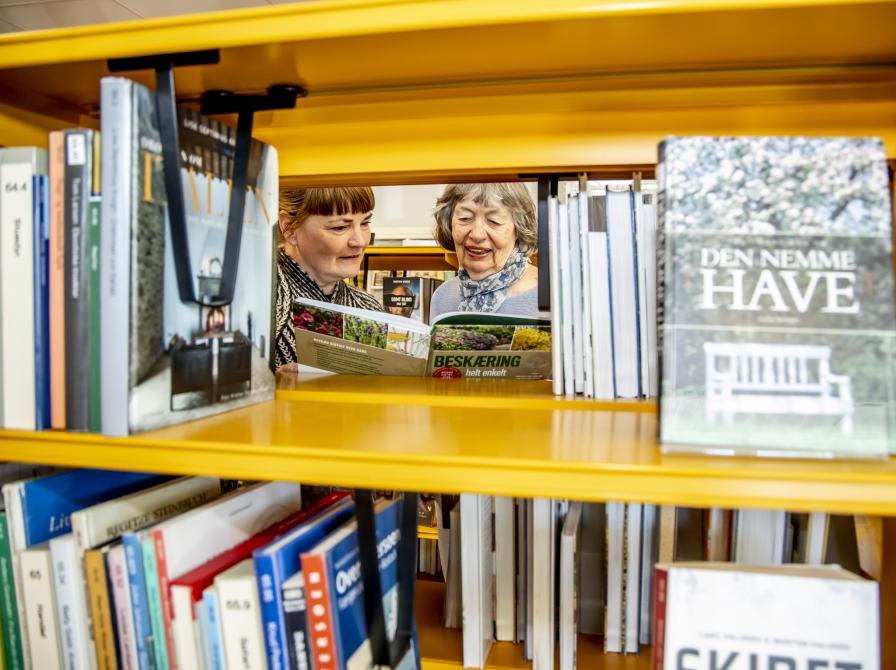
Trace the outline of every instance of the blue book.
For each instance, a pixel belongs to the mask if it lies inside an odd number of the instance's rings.
[[[138,659],[139,670],[151,670],[155,665],[153,660],[151,642],[151,624],[148,610],[141,545],[139,533],[128,532],[122,535],[122,543],[124,547],[129,589],[131,598],[132,616],[134,620],[136,644]]]
[[[36,175],[33,179],[33,226],[34,274],[35,388],[36,430],[42,430],[51,428],[49,334],[49,178],[45,175]]]
[[[18,495],[21,508],[21,519],[10,519],[10,523],[23,523],[25,543],[27,547],[45,542],[55,537],[71,531],[71,515],[74,511],[160,483],[168,478],[157,474],[93,469],[76,469],[35,479],[6,485],[3,490],[14,486],[13,492]]]
[[[212,670],[225,670],[225,664],[218,596],[214,586],[205,589],[203,593],[203,605],[205,608],[208,621],[208,636],[209,654]]]
[[[305,593],[307,604],[307,622],[313,654],[313,667],[317,670],[349,670],[362,667],[372,667],[372,652],[368,637],[363,595],[357,525],[353,519],[302,556],[302,569],[305,579]],[[398,591],[397,551],[400,534],[400,500],[378,502],[375,509],[377,549],[385,619],[389,638],[394,637],[397,621]],[[415,627],[410,649],[393,670],[419,670],[418,644]]]
[[[301,553],[311,549],[329,534],[336,530],[352,517],[354,506],[352,499],[344,498],[306,522],[301,524],[273,542],[254,551],[253,556],[258,584],[263,630],[269,670],[286,670],[290,668],[286,630],[283,610],[282,583],[301,568]]]

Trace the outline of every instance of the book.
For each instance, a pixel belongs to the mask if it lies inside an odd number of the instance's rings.
[[[433,292],[443,281],[428,277],[394,277],[388,276],[383,278],[383,304],[389,313],[414,319],[429,324],[430,320],[430,305]]]
[[[270,350],[273,229],[277,219],[278,172],[276,150],[255,140],[251,143],[245,209],[239,240],[234,295],[229,304],[217,303],[222,277],[236,130],[184,108],[177,111],[187,244],[173,245],[168,214],[154,92],[139,84],[120,77],[105,77],[101,83],[102,178],[101,295],[102,328],[101,377],[103,434],[122,435],[189,420],[273,398],[274,378],[268,364]],[[180,300],[178,272],[188,274],[197,303]]]
[[[61,668],[61,647],[56,612],[50,551],[47,542],[24,550],[20,556],[27,623],[28,643],[30,648],[33,668]]]
[[[35,417],[35,428],[39,430],[48,429],[52,427],[51,404],[50,314],[49,295],[49,181],[47,175],[35,175],[33,186],[33,228],[34,300],[33,313],[34,317]]]
[[[195,631],[194,618],[198,620],[199,604],[206,589],[213,583],[215,576],[247,558],[252,558],[255,551],[267,547],[281,538],[314,536],[345,520],[351,509],[343,500],[348,494],[344,492],[337,492],[326,496],[312,505],[290,515],[171,581],[170,591],[173,613],[173,624],[177,629],[175,636],[181,668],[191,667],[200,660],[201,645],[191,634]],[[265,561],[265,585],[259,585],[266,600],[263,604],[270,611],[271,605],[279,611],[279,606],[272,595],[267,592],[273,587],[268,562]],[[272,623],[276,625],[276,615],[269,611],[266,616],[270,616]],[[296,551],[293,560],[298,565],[299,555]]]
[[[513,641],[515,636],[515,575],[514,498],[506,496],[494,496],[495,534],[495,618],[496,640],[501,641]]]
[[[49,269],[49,285],[50,339],[49,344],[50,360],[55,363],[50,366],[51,382],[51,401],[52,429],[65,430],[65,366],[57,363],[65,360],[65,329],[64,306],[65,299],[64,270],[65,229],[64,220],[65,205],[64,186],[64,131],[50,131],[48,140],[50,208],[49,247],[50,254]]]
[[[308,670],[312,663],[307,630],[307,601],[305,596],[304,573],[300,570],[283,582],[281,592],[283,605],[284,623],[290,667],[300,670]]]
[[[220,603],[221,629],[227,668],[238,670],[252,670],[265,667],[265,655],[258,590],[254,561],[250,558],[246,558],[215,577],[214,582]]]
[[[108,553],[115,545],[114,543],[90,550],[84,553],[84,564],[86,584],[86,590],[97,663],[98,670],[116,670],[118,666],[114,612],[110,592],[110,582],[106,558]]]
[[[304,519],[295,527],[286,532],[279,538],[257,549],[252,553],[258,582],[263,630],[264,646],[269,670],[298,669],[290,663],[282,597],[282,584],[288,577],[301,570],[301,553],[311,549],[329,534],[351,518],[354,508],[353,502],[346,498],[335,502],[329,502],[320,508],[319,513]]]
[[[657,564],[656,575],[653,669],[712,667],[721,668],[858,668],[876,670],[880,668],[879,588],[876,582],[863,579],[837,566],[808,566],[802,565],[751,567],[720,563],[684,563]]]
[[[300,298],[293,303],[297,362],[301,364],[337,373],[358,374],[480,378],[545,379],[551,376],[550,326],[547,320],[505,314],[453,312],[440,315],[431,326],[400,316]]]
[[[697,449],[719,454],[750,453],[785,456],[884,456],[896,445],[896,374],[892,252],[892,214],[886,160],[882,141],[870,138],[760,137],[684,137],[667,139],[660,145],[660,201],[658,213],[664,279],[660,437],[664,450]]]
[[[557,501],[544,498],[535,498],[533,502],[533,588],[531,593],[533,612],[532,670],[552,670],[554,666],[554,651],[557,627],[557,618],[555,612],[556,588],[555,581],[556,577]]]
[[[583,504],[579,502],[571,503],[562,527],[561,533],[559,557],[559,615],[558,619],[559,641],[559,662],[561,668],[576,668],[577,627],[578,617],[578,587],[580,556],[578,549],[582,530],[581,524]]]
[[[494,640],[493,574],[493,530],[492,526],[493,496],[470,494],[460,494],[461,599],[463,630],[463,663],[465,668],[483,668]]]
[[[7,428],[33,430],[37,427],[35,399],[35,326],[33,317],[35,292],[34,275],[34,176],[47,174],[47,152],[43,149],[24,147],[0,149],[0,395],[0,424]]]
[[[305,581],[310,636],[313,650],[313,667],[317,670],[348,670],[371,667],[372,653],[367,629],[356,520],[346,523],[310,550],[302,553],[301,560]],[[399,515],[401,500],[395,499],[377,502],[375,509],[377,554],[387,639],[391,640],[396,634],[398,597],[397,555],[400,538]],[[419,670],[419,649],[414,628],[410,643],[412,648],[396,664],[393,670]]]

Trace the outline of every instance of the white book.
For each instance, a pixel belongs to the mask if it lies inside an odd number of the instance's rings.
[[[463,621],[463,663],[465,668],[484,668],[488,654],[494,640],[494,620],[492,590],[493,559],[492,548],[492,522],[493,500],[491,496],[471,494],[460,494],[461,533],[461,570]]]
[[[734,535],[734,560],[738,563],[754,565],[775,565],[784,563],[784,549],[787,532],[787,512],[779,510],[752,510],[743,509],[737,511]]]
[[[606,514],[607,580],[604,644],[606,653],[621,653],[623,649],[623,632],[624,584],[623,577],[624,565],[625,503],[608,502],[605,504]]]
[[[624,398],[638,397],[640,382],[638,352],[639,348],[639,333],[637,296],[636,241],[632,217],[631,191],[626,186],[624,190],[607,189],[606,204],[611,293],[615,382],[617,396]]]
[[[198,666],[198,647],[196,641],[193,616],[174,618],[169,586],[170,582],[300,509],[301,505],[300,484],[291,482],[266,482],[245,487],[157,524],[151,531],[154,546],[162,613],[169,653],[175,655],[178,670],[186,670]]]
[[[533,502],[533,588],[532,592],[533,626],[532,660],[534,670],[554,670],[554,648],[556,629],[555,608],[556,518],[556,501],[537,497]]]
[[[573,273],[572,268],[569,228],[568,207],[558,205],[558,232],[559,242],[558,253],[554,255],[558,260],[560,275],[560,308],[562,312],[561,319],[563,379],[563,390],[565,395],[570,396],[575,395],[575,370],[574,361],[575,355],[573,339],[574,319],[574,310],[572,277]]]
[[[123,670],[138,670],[138,662],[135,627],[132,615],[131,602],[125,559],[124,546],[118,543],[109,550],[106,557],[114,619],[116,627],[118,651],[119,655],[119,667]]]
[[[583,349],[583,363],[584,393],[587,398],[595,398],[593,356],[592,329],[592,283],[591,260],[589,242],[590,216],[587,192],[583,192],[574,200],[578,206],[579,262],[581,267],[582,289],[582,317],[581,321]]]
[[[62,669],[62,659],[56,613],[51,557],[48,543],[43,543],[23,550],[20,555],[20,565],[23,581],[23,591],[25,599],[25,613],[28,624],[28,639],[33,667],[43,670]]]
[[[448,569],[446,573],[446,587],[443,611],[443,623],[445,627],[459,629],[463,627],[461,598],[462,584],[461,533],[461,526],[460,503],[458,502],[449,513],[449,538]]]
[[[571,195],[565,207],[568,219],[569,269],[571,304],[570,313],[571,317],[572,349],[574,388],[575,394],[584,393],[585,388],[584,369],[583,293],[582,268],[582,253],[580,241],[580,229],[578,199],[577,195]]]
[[[83,573],[82,555],[79,551],[73,533],[68,533],[50,540],[49,544],[53,568],[56,602],[57,619],[59,624],[63,666],[65,670],[73,670],[90,667],[90,658],[93,654],[88,628],[84,612],[88,611],[85,594],[86,586]]]
[[[129,369],[130,323],[130,267],[131,263],[130,216],[135,179],[130,178],[134,151],[139,150],[132,141],[134,124],[133,81],[120,77],[104,77],[100,82],[101,130],[101,188],[102,194],[100,256],[101,282],[100,298],[101,306],[101,412],[103,433],[107,435],[128,435],[129,395],[128,378],[120,371]]]
[[[625,514],[625,531],[624,536],[625,548],[624,615],[624,653],[639,653],[639,634],[640,614],[641,551],[642,543],[642,505],[638,503],[627,503]]]
[[[244,560],[216,576],[214,581],[220,605],[221,625],[225,656],[228,670],[253,670],[266,667],[267,663],[262,632],[260,607],[254,563],[251,558]]]
[[[579,547],[583,506],[582,502],[573,502],[570,506],[562,528],[560,543],[559,570],[559,650],[560,668],[576,669],[578,598]]]
[[[33,179],[35,175],[48,173],[47,151],[31,147],[0,149],[0,388],[6,389],[0,396],[2,407],[0,414],[5,428],[35,430],[36,426],[34,296],[34,190]]]
[[[496,637],[498,641],[514,641],[515,624],[515,573],[514,498],[505,496],[496,496],[494,501],[495,509],[495,579],[496,601],[495,607]]]
[[[612,317],[612,297],[610,291],[610,269],[607,242],[605,200],[602,196],[588,197],[589,221],[588,250],[591,280],[591,325],[592,359],[594,386],[594,397],[600,399],[613,399],[616,394],[615,386]]]
[[[657,250],[656,211],[655,194],[642,194],[641,216],[643,237],[643,253],[639,253],[639,257],[644,257],[644,278],[646,314],[646,351],[642,346],[642,368],[646,359],[647,377],[648,381],[646,394],[652,397],[657,397],[659,390],[659,372],[657,338],[658,334],[657,313]]]
[[[808,519],[805,558],[805,563],[816,565],[820,565],[824,563],[827,550],[830,515],[824,512],[809,512]]]
[[[559,206],[556,197],[551,197],[548,201],[548,216],[550,255],[550,289],[551,311],[552,363],[552,378],[553,394],[562,395],[564,391],[563,346],[564,339],[562,329],[563,313],[561,301],[561,273],[559,221]]]
[[[646,504],[642,506],[642,534],[641,557],[639,641],[641,645],[650,645],[651,639],[653,600],[653,575],[656,562],[658,545],[657,538],[658,525],[657,516],[657,506]]]
[[[879,586],[875,581],[863,579],[838,566],[814,566],[798,565],[750,567],[727,563],[695,563],[658,564],[656,573],[658,598],[665,606],[658,613],[654,648],[655,670],[672,670],[678,668],[776,669],[841,668],[879,670],[881,666]]]

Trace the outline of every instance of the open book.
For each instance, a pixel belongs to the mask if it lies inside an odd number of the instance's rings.
[[[551,375],[551,335],[549,320],[504,314],[465,312],[453,312],[440,315],[431,326],[402,316],[298,298],[293,305],[297,363],[333,372],[348,374],[525,379],[548,379]]]

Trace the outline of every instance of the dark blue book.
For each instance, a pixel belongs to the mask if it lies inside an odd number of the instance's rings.
[[[351,521],[302,556],[302,570],[304,574],[309,630],[315,670],[348,670],[352,668],[372,666],[372,651],[368,637],[361,574],[360,555],[356,521]],[[398,592],[397,552],[400,536],[400,500],[378,502],[375,509],[377,550],[387,634],[390,639],[394,637],[397,622]],[[394,670],[419,670],[419,647],[414,628],[410,649],[396,665]]]
[[[271,543],[254,551],[253,556],[258,583],[265,646],[270,670],[298,670],[290,664],[283,607],[282,586],[285,580],[301,569],[301,552],[310,550],[322,540],[352,518],[354,504],[352,500],[345,498]]]
[[[42,430],[51,428],[50,383],[49,308],[49,178],[45,175],[35,175],[33,179],[33,226],[34,278],[35,386],[36,430]]]

